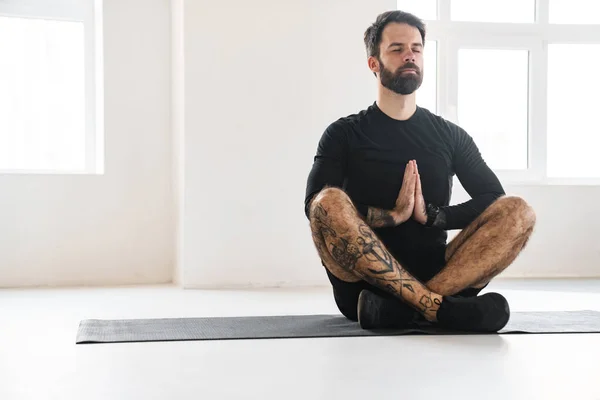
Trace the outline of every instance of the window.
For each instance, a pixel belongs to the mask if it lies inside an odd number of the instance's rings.
[[[451,19],[459,21],[494,22],[521,23],[530,23],[534,22],[535,16],[535,0],[511,0],[493,1],[471,0],[452,0],[451,5]]]
[[[472,136],[490,167],[494,169],[516,170],[528,168],[528,50],[478,49],[460,49],[458,55],[458,123]]]
[[[93,0],[75,2],[68,0],[1,0],[0,5],[0,55],[0,135],[0,172],[47,173],[102,173],[102,151],[101,130],[96,126],[102,117],[97,94],[101,92],[96,85],[100,71],[96,66],[99,60],[96,54],[94,7]]]
[[[598,76],[598,67],[600,63],[600,44],[550,44],[548,50],[548,176],[558,178],[580,177],[585,178],[600,177],[600,158],[597,153],[600,148],[600,129],[597,122],[598,108],[597,94],[600,90],[600,76]],[[565,62],[565,55],[576,55],[576,63]]]
[[[555,24],[600,24],[600,1],[596,0],[550,0],[549,15],[549,22]]]
[[[419,0],[398,1],[398,8],[411,12],[425,20],[427,27],[427,41],[436,43],[436,54],[425,53],[425,80],[417,95],[417,102],[437,104],[436,113],[464,128],[474,139],[486,161],[505,183],[579,183],[600,184],[600,159],[594,153],[600,146],[600,135],[595,123],[595,93],[600,92],[600,79],[596,70],[600,62],[600,1],[589,0],[437,0],[435,5]],[[437,64],[435,81],[429,80],[433,61]]]
[[[437,0],[398,0],[397,5],[399,10],[405,11],[416,15],[423,19],[432,20],[437,18]]]

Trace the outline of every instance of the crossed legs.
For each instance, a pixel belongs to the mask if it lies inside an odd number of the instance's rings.
[[[333,188],[325,188],[313,200],[310,207],[310,223],[314,243],[325,266],[331,273],[342,281],[351,282],[363,280],[399,298],[420,312],[428,320],[435,321],[437,312],[442,300],[442,296],[430,290],[405,270],[392,255],[360,216],[349,198],[343,191]]]
[[[515,197],[503,197],[494,203],[448,245],[446,256],[447,263],[441,272],[425,283],[419,282],[399,264],[359,215],[347,195],[341,189],[327,188],[318,194],[312,202],[310,216],[313,241],[326,268],[336,277],[345,282],[355,282],[363,280],[397,297],[423,314],[426,319],[434,322],[443,297],[457,293],[466,288],[483,286],[512,263],[527,242],[535,223],[535,213],[522,199]]]

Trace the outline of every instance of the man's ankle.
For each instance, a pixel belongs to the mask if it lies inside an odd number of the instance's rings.
[[[432,292],[429,297],[423,296],[421,300],[421,305],[425,311],[421,312],[425,319],[431,322],[437,322],[437,312],[440,307],[443,300],[443,296]]]

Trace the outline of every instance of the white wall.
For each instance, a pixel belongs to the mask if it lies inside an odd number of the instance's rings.
[[[105,174],[100,176],[38,175],[0,175],[0,283],[0,287],[39,285],[122,284],[171,281],[174,261],[173,212],[170,122],[170,14],[169,0],[104,0],[105,120]]]
[[[378,13],[395,6],[393,1],[332,0],[291,2],[272,0],[218,2],[187,0],[184,7],[185,79],[185,201],[183,235],[183,280],[187,287],[243,285],[315,284],[323,282],[323,274],[311,243],[308,222],[303,213],[305,183],[317,141],[326,125],[339,115],[351,113],[368,103],[374,94],[373,83],[367,71],[362,42],[363,31]]]
[[[326,280],[312,244],[303,206],[305,184],[318,139],[326,126],[339,117],[363,109],[375,99],[374,79],[367,68],[362,34],[378,13],[395,7],[395,1],[342,0],[287,2],[273,0],[216,2],[212,1],[182,0],[184,4],[183,52],[185,76],[185,156],[184,160],[185,182],[181,232],[183,236],[181,270],[183,282],[188,287],[203,287],[325,284]],[[525,197],[536,209],[538,216],[537,229],[527,249],[504,276],[600,276],[596,264],[600,249],[593,233],[600,228],[600,216],[593,212],[600,190],[596,187],[534,187],[506,185],[507,192]],[[464,194],[459,187],[453,202],[465,200]]]

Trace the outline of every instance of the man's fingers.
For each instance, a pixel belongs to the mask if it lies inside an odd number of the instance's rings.
[[[416,188],[416,180],[417,176],[416,173],[413,172],[410,177],[410,179],[407,186],[409,193],[414,194],[414,192]]]
[[[414,160],[412,160],[407,163],[405,171],[404,179],[407,180],[411,178],[413,178],[417,171],[416,170],[416,164]]]
[[[415,160],[412,160],[407,163],[401,189],[401,196],[414,196],[416,191],[417,187],[420,187],[419,182],[419,177]]]
[[[409,161],[406,166],[405,170],[404,179],[403,179],[405,183],[411,178],[414,173],[412,166],[412,161]]]

